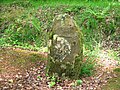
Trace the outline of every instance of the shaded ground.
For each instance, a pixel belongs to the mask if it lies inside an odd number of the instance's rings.
[[[112,60],[110,58],[106,57],[107,55],[106,51],[102,51],[100,59],[97,59],[98,63],[97,67],[95,72],[96,72],[93,76],[82,78],[80,79],[84,82],[80,85],[76,86],[75,82],[77,82],[74,80],[65,79],[67,80],[61,80],[59,77],[59,82],[57,82],[55,86],[51,88],[49,86],[50,80],[48,76],[46,76],[45,72],[46,60],[47,54],[45,53],[35,52],[33,51],[23,50],[15,48],[0,48],[0,90],[119,90],[120,86],[119,84],[120,82],[120,74],[119,69],[114,71],[118,71],[117,72],[113,72],[113,69],[116,68],[120,68],[118,61]],[[115,86],[115,87],[112,86],[116,85]],[[113,84],[115,85],[112,85]]]

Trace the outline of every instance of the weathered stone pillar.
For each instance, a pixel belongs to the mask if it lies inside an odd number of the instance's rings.
[[[52,29],[51,44],[49,48],[50,52],[49,55],[48,66],[47,70],[48,68],[48,74],[51,75],[56,74],[57,72],[58,76],[62,76],[63,76],[63,75],[73,79],[78,79],[80,73],[82,60],[83,58],[83,46],[82,35],[81,31],[80,31],[72,17],[69,15],[66,14],[62,15],[58,15],[54,20]]]

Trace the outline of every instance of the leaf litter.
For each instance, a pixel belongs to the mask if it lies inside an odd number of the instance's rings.
[[[105,86],[109,79],[116,77],[118,76],[112,70],[118,67],[119,68],[120,66],[117,60],[111,60],[110,58],[106,57],[107,55],[107,51],[100,51],[102,52],[100,57],[101,58],[97,59],[97,65],[96,70],[94,75],[87,77],[83,77],[79,80],[71,80],[67,79],[63,80],[59,77],[57,78],[58,82],[50,82],[50,81],[49,77],[45,74],[46,64],[47,64],[46,60],[39,60],[36,62],[31,62],[33,63],[28,62],[26,63],[22,63],[12,64],[13,63],[12,61],[20,60],[21,58],[26,60],[26,57],[28,60],[29,55],[32,55],[32,53],[42,54],[39,52],[31,51],[18,49],[16,48],[1,48],[0,51],[0,90],[102,90],[102,87]],[[43,58],[44,57],[47,57],[46,53],[42,53]],[[50,87],[50,83],[54,85]],[[20,64],[26,64],[24,65],[20,66],[22,65]],[[26,67],[28,68],[25,68]]]

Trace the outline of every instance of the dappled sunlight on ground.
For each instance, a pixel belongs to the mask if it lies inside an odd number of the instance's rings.
[[[109,52],[106,50],[101,50],[99,53],[99,57],[98,64],[102,66],[102,71],[111,71],[117,67],[115,66],[119,66],[119,61],[115,60],[111,57],[109,56]]]

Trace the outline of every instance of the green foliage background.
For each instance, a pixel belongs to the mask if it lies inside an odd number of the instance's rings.
[[[93,0],[86,0],[87,4],[84,2],[79,3],[79,0],[71,1],[67,4],[69,5],[63,5],[67,2],[66,0],[60,1],[51,1],[35,0],[31,0],[19,1],[17,0],[11,3],[5,3],[5,5],[1,4],[0,23],[0,28],[1,26],[0,33],[1,40],[0,41],[0,45],[6,44],[13,45],[21,45],[19,46],[27,45],[31,45],[35,47],[37,47],[46,46],[49,34],[51,30],[52,22],[54,16],[63,13],[67,13],[74,17],[78,25],[81,29],[84,35],[84,42],[86,49],[94,50],[94,45],[95,47],[98,43],[102,43],[102,41],[110,40],[114,41],[115,40],[120,40],[120,36],[118,35],[118,31],[120,23],[120,8],[118,3],[105,1],[106,2],[96,2]],[[11,0],[7,0],[6,2],[9,1],[13,1]],[[92,2],[87,2],[89,1],[94,1]],[[45,4],[50,3],[47,5]]]

